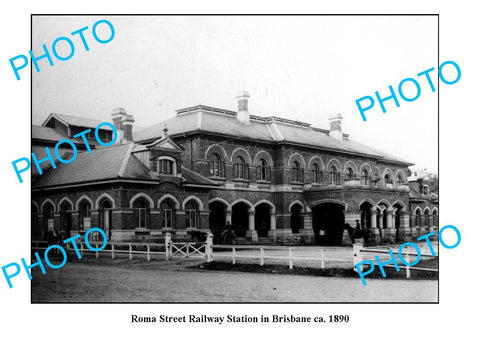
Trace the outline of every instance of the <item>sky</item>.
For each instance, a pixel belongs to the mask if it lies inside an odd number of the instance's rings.
[[[112,109],[121,107],[134,116],[136,125],[145,127],[175,116],[175,110],[199,104],[232,110],[237,109],[236,94],[240,89],[250,92],[249,109],[251,114],[262,116],[277,116],[306,122],[321,128],[329,128],[328,116],[335,113],[343,114],[343,130],[352,139],[414,163],[416,168],[424,168],[437,173],[438,161],[438,89],[450,87],[437,82],[437,67],[431,74],[436,90],[432,92],[425,78],[416,75],[438,65],[437,16],[132,16],[91,17],[87,16],[34,16],[32,26],[32,52],[41,55],[43,43],[51,50],[53,41],[61,36],[69,37],[75,45],[75,52],[71,59],[64,61],[53,58],[54,66],[49,66],[47,59],[39,60],[40,72],[32,72],[32,122],[38,126],[53,112],[109,121]],[[375,90],[383,97],[389,96],[389,84],[396,92],[401,107],[396,107],[393,100],[385,101],[386,113],[382,113],[378,102],[366,113],[367,121],[363,120],[354,101],[368,95],[375,97]],[[115,28],[115,36],[108,44],[95,42],[90,29],[99,19],[108,19]],[[398,95],[398,85],[404,78],[415,78],[422,88],[419,98],[413,102],[406,102]],[[85,51],[79,37],[69,33],[86,26],[90,28],[84,32],[90,51]],[[109,38],[107,26],[98,25],[99,38]],[[406,83],[403,91],[406,96],[415,96],[413,85]],[[56,47],[60,54],[68,55],[68,47],[62,42]],[[446,77],[455,73],[445,68]]]

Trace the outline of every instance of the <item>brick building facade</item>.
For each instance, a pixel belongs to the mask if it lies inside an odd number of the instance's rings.
[[[83,233],[90,227],[102,227],[112,240],[130,240],[142,235],[159,236],[169,231],[179,238],[187,238],[195,231],[221,231],[229,221],[239,237],[254,241],[293,239],[306,244],[341,244],[350,242],[344,225],[355,226],[357,219],[363,228],[369,230],[371,243],[390,243],[409,240],[428,229],[438,229],[438,196],[426,194],[407,179],[410,163],[353,141],[341,131],[342,115],[332,115],[329,130],[318,129],[309,124],[282,118],[249,115],[247,93],[243,91],[238,96],[238,111],[232,111],[200,105],[179,110],[176,116],[152,126],[133,133],[134,118],[120,108],[112,112],[112,119],[119,135],[118,144],[103,148],[98,146],[90,153],[81,151],[73,163],[59,165],[56,169],[46,168],[43,175],[34,175],[32,187],[32,221],[34,236],[42,238],[47,230],[56,230],[71,234]],[[68,124],[89,124],[91,120],[70,117],[67,122],[57,122],[58,114],[52,114],[42,126],[62,132]],[[33,143],[38,145],[39,141],[33,133]],[[422,218],[417,218],[420,209]]]

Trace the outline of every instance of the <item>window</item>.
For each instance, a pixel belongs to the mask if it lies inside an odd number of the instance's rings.
[[[403,183],[403,177],[399,174],[397,177],[397,181],[398,185],[402,185]]]
[[[136,224],[136,228],[145,229],[149,226],[148,222],[150,210],[149,209],[149,204],[143,198],[139,198],[133,203],[134,213],[134,219]]]
[[[188,202],[185,206],[186,214],[186,228],[196,228],[197,226],[198,208],[196,204],[192,202]]]
[[[259,173],[259,179],[262,180],[267,180],[267,162],[263,159],[260,160]]]
[[[417,210],[415,212],[415,226],[420,227],[421,225],[421,211],[418,207]]]
[[[174,205],[168,200],[161,202],[162,227],[164,229],[173,229]]]
[[[362,185],[367,186],[369,185],[369,178],[368,171],[364,169],[362,172]]]
[[[423,193],[424,195],[428,195],[429,193],[429,189],[428,185],[423,185]]]
[[[301,180],[301,170],[300,165],[298,161],[294,161],[292,165],[292,181],[296,182],[300,182]]]
[[[54,218],[54,208],[52,204],[48,203],[46,203],[43,210],[44,229],[44,231],[46,231],[50,230],[48,226],[48,222]]]
[[[220,177],[221,175],[221,160],[219,155],[215,153],[209,157],[209,175],[211,176]]]
[[[340,174],[338,172],[336,167],[334,166],[332,166],[330,170],[331,177],[332,181],[332,184],[337,185],[341,184],[340,183]]]
[[[425,219],[424,217],[425,221],[425,227],[430,227],[430,212],[427,208],[427,211],[426,209],[424,213]]]
[[[321,181],[321,176],[320,169],[318,164],[313,164],[312,171],[311,169],[312,177],[312,183],[320,183]]]
[[[83,200],[79,206],[79,220],[81,229],[86,229],[88,228],[85,223],[85,221],[89,219],[90,215],[90,204],[87,200]]]
[[[238,156],[235,161],[234,166],[234,178],[243,179],[245,179],[247,171],[246,170],[246,164],[244,159],[240,156]]]
[[[162,174],[166,174],[171,175],[175,172],[173,171],[174,165],[174,161],[167,159],[160,159],[159,161],[158,168],[158,172]]]
[[[384,178],[385,185],[393,183],[392,182],[391,176],[390,174],[386,174]]]
[[[346,176],[347,174],[347,179],[353,179],[355,178],[353,169],[350,167],[347,168]]]
[[[438,227],[438,212],[434,209],[432,213],[433,225],[433,226]]]

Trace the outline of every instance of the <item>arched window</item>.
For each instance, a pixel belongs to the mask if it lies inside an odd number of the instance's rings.
[[[86,230],[91,228],[90,213],[91,207],[90,203],[86,200],[84,200],[80,203],[79,208],[79,218],[80,228]]]
[[[259,170],[259,179],[262,180],[267,180],[267,162],[263,159],[261,159],[260,162],[260,164],[258,168]]]
[[[415,226],[420,227],[421,225],[421,211],[418,207],[417,210],[415,212]]]
[[[149,203],[144,199],[142,198],[137,198],[133,203],[134,215],[135,227],[141,229],[146,229],[149,227],[150,211]]]
[[[392,183],[392,179],[390,174],[388,172],[384,177],[385,187],[387,184],[391,184]]]
[[[160,206],[162,218],[162,228],[165,229],[172,229],[174,226],[174,216],[175,218],[174,204],[169,200],[163,200]]]
[[[334,185],[339,185],[340,183],[340,174],[338,172],[336,167],[335,166],[331,166],[330,173],[333,186]]]
[[[186,219],[186,228],[197,228],[198,218],[198,206],[195,202],[191,201],[190,201],[185,205]]]
[[[362,172],[362,185],[367,186],[369,185],[369,175],[367,170],[365,168]]]
[[[402,185],[403,183],[403,178],[400,174],[398,175],[397,176],[397,183],[398,185]]]
[[[106,233],[110,233],[111,226],[112,204],[110,200],[107,199],[103,199],[100,205],[100,226]]]
[[[54,209],[54,208],[51,203],[47,202],[44,206],[43,210],[44,230],[45,231],[53,230]]]
[[[247,172],[246,163],[243,157],[239,156],[237,156],[234,163],[234,178],[240,179],[244,179],[248,176],[246,176]]]
[[[222,163],[221,159],[219,155],[215,153],[214,153],[209,156],[209,175],[212,176],[218,177],[222,176]]]
[[[424,218],[425,224],[424,224],[426,228],[430,227],[430,210],[427,208],[424,212]]]
[[[349,168],[348,166],[346,175],[347,179],[353,179],[355,178],[353,169],[350,166]]]
[[[436,209],[433,209],[432,213],[433,225],[433,226],[438,227],[438,213]]]
[[[319,165],[315,163],[316,164],[313,164],[311,172],[312,174],[312,183],[319,183],[323,180],[321,178],[322,174],[321,174]]]
[[[298,161],[293,161],[292,166],[292,181],[297,182],[301,182],[301,169],[300,165]]]

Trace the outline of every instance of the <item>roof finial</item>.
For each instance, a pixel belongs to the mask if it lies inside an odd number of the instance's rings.
[[[163,131],[165,136],[169,135],[168,134],[168,129],[165,123],[164,126]]]

